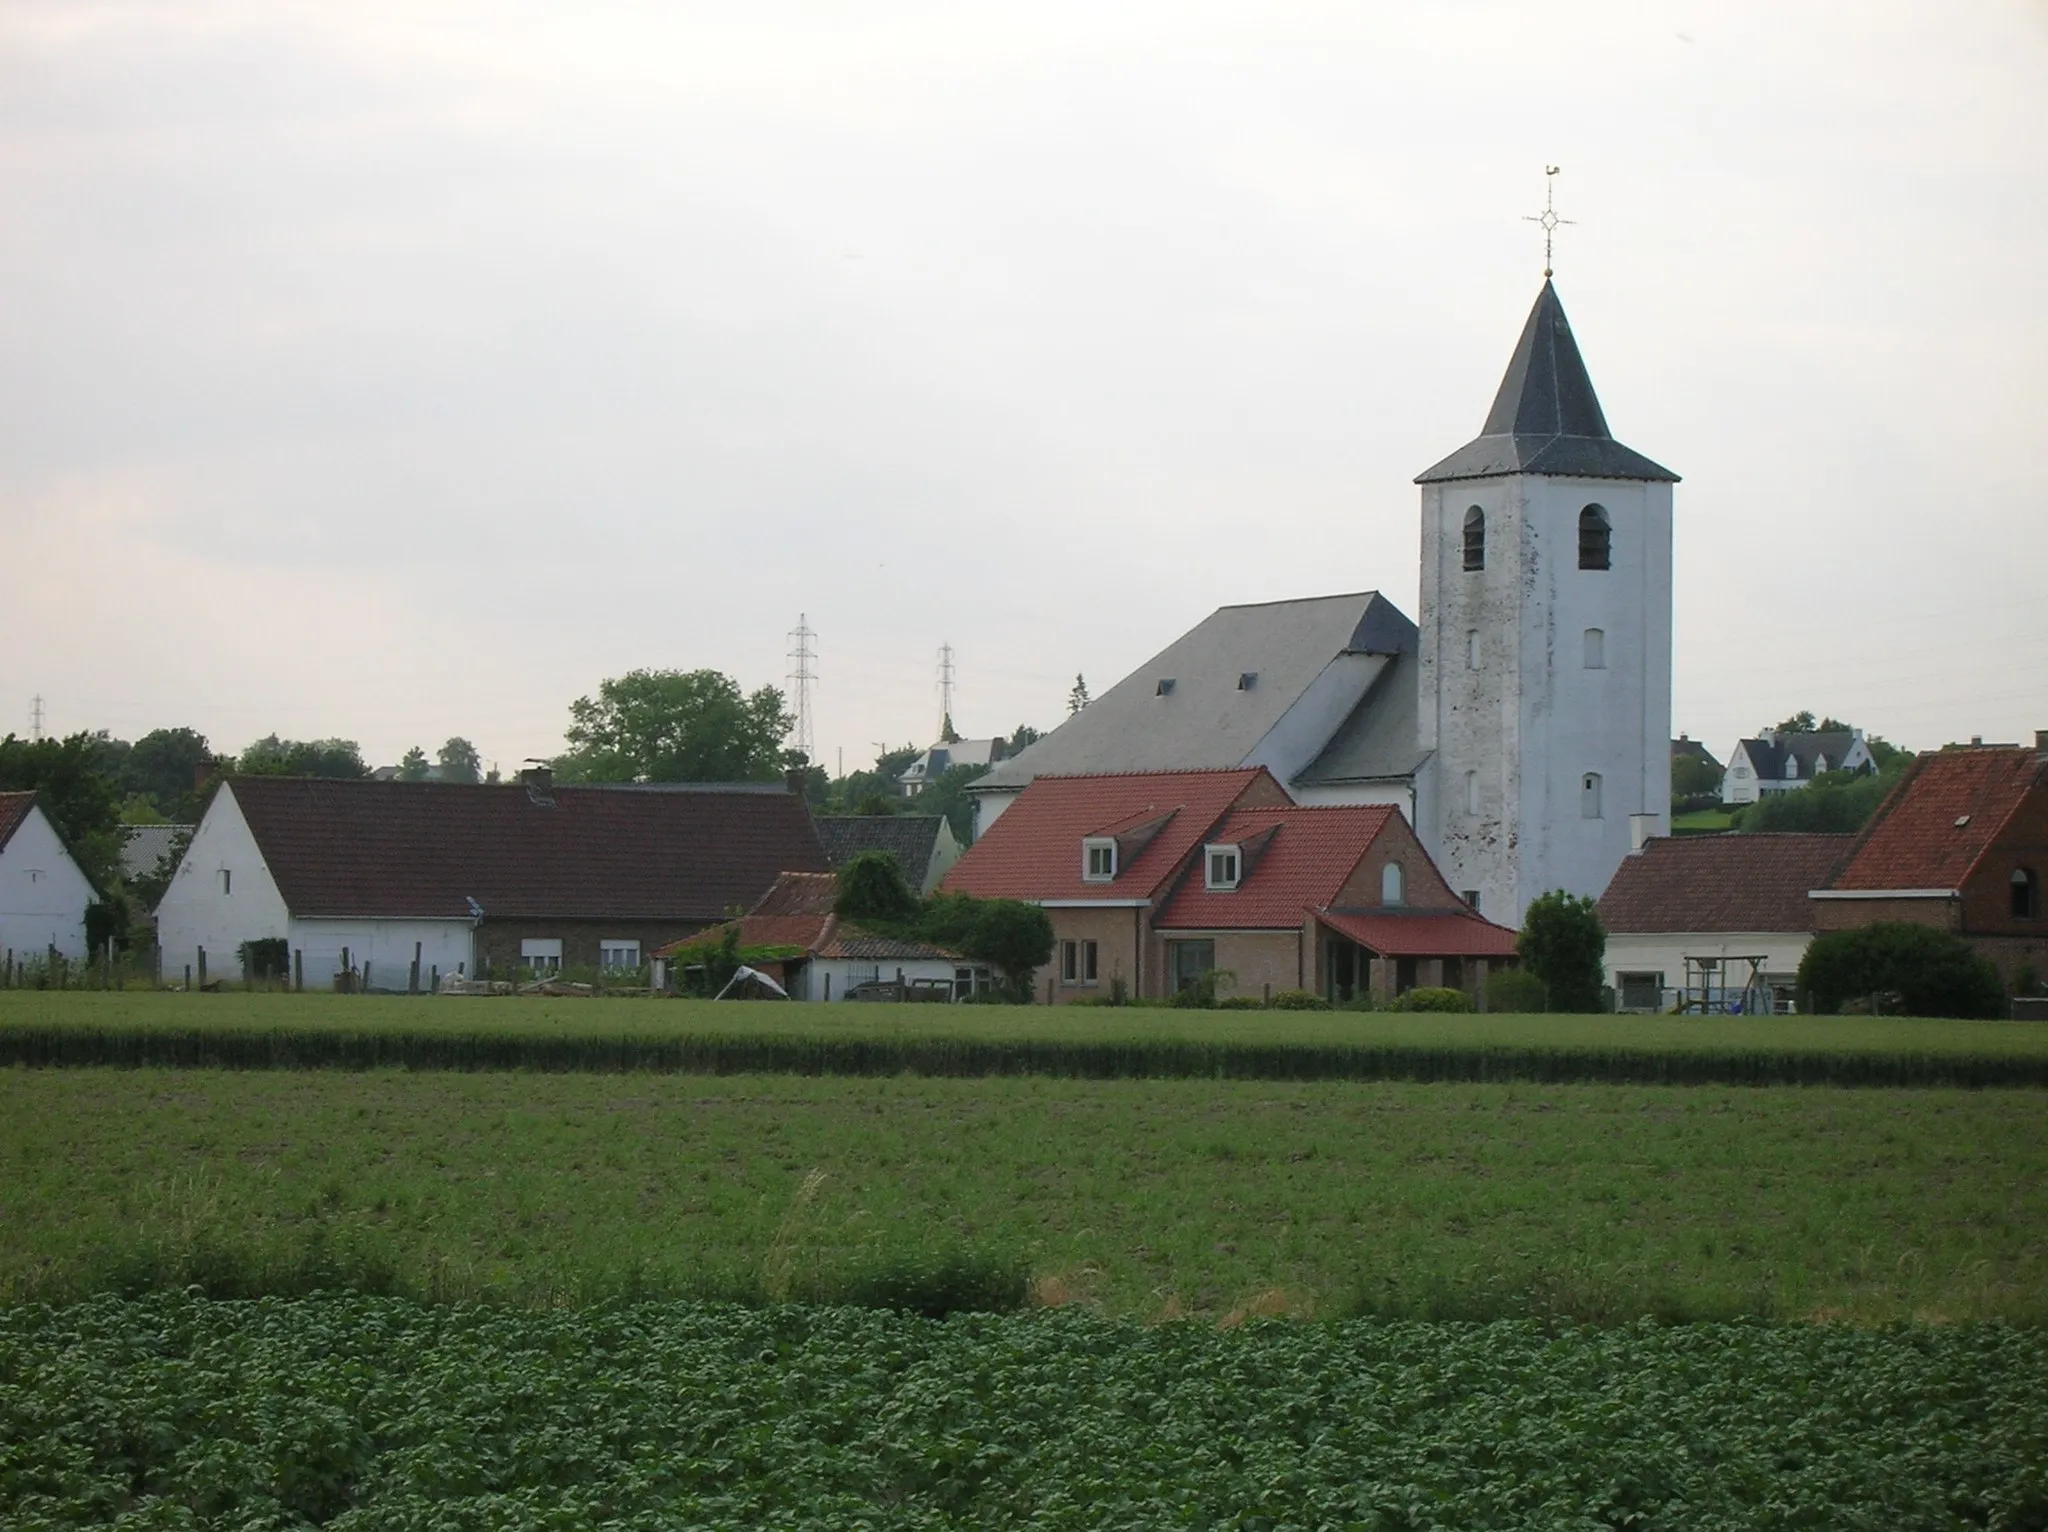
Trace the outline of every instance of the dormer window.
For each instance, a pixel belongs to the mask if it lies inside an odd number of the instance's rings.
[[[1242,866],[1240,848],[1233,844],[1215,844],[1206,847],[1206,866],[1205,887],[1212,891],[1229,891],[1238,888]]]
[[[1083,880],[1090,882],[1110,882],[1115,878],[1117,871],[1117,843],[1113,837],[1091,837],[1083,841]]]
[[[1176,683],[1174,678],[1159,678],[1156,683],[1155,695],[1163,697],[1172,694]]]

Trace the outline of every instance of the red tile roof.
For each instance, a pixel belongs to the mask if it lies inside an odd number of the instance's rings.
[[[754,904],[784,870],[824,872],[826,860],[802,800],[784,790],[709,784],[556,788],[545,806],[521,786],[236,777],[228,784],[292,913],[314,916],[463,918],[473,897],[490,918],[713,920]]]
[[[36,801],[36,793],[32,791],[17,792],[0,792],[0,849],[4,849]]]
[[[1319,909],[1315,915],[1323,925],[1385,957],[1505,957],[1515,955],[1516,933],[1473,914],[1447,913],[1338,913]]]
[[[1809,891],[1822,888],[1849,851],[1854,837],[1844,834],[1775,833],[1660,837],[1649,840],[1640,853],[1625,857],[1597,904],[1605,929],[1613,933],[1806,932],[1813,926]]]
[[[1174,929],[1212,929],[1299,928],[1310,908],[1332,904],[1354,869],[1398,811],[1390,806],[1347,806],[1236,808],[1205,840],[1241,844],[1270,831],[1272,836],[1253,855],[1236,890],[1212,893],[1205,886],[1204,869],[1198,866],[1166,903],[1156,923]]]
[[[784,871],[747,913],[751,917],[818,917],[833,914],[838,894],[837,878],[833,873]]]
[[[1978,860],[2031,789],[2042,788],[2047,774],[2039,751],[2024,747],[1969,747],[1923,753],[1914,762],[1863,831],[1830,887],[1846,890],[1915,889],[1959,890]]]
[[[1259,767],[1225,771],[1036,777],[949,872],[941,885],[944,891],[1013,899],[1126,901],[1154,899],[1177,866],[1255,781],[1271,776]],[[1083,838],[1137,827],[1164,813],[1172,816],[1108,883],[1083,880]]]
[[[863,960],[962,960],[954,951],[930,944],[870,933],[858,926],[841,922],[838,916],[828,913],[821,915],[747,915],[738,921],[740,948],[792,947],[813,958]],[[694,949],[722,940],[727,927],[736,923],[728,922],[671,943],[653,955],[672,958],[685,948]]]

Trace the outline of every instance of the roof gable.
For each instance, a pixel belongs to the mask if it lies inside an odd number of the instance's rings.
[[[1920,754],[1861,833],[1831,887],[1838,890],[1960,889],[1977,863],[2030,793],[2048,790],[2048,771],[2039,752],[2025,747],[1967,747]]]
[[[1261,782],[1280,795],[1278,784],[1262,767],[1223,771],[1036,778],[950,871],[940,886],[946,892],[1030,900],[1151,901],[1224,813]],[[1090,881],[1083,878],[1083,841],[1104,835],[1104,826],[1144,831],[1161,819],[1157,829],[1120,856],[1114,880]]]
[[[1354,870],[1399,811],[1389,806],[1335,806],[1234,809],[1205,839],[1205,843],[1249,846],[1266,837],[1256,856],[1249,858],[1236,889],[1215,892],[1207,888],[1205,868],[1195,866],[1162,909],[1157,924],[1178,929],[1274,929],[1300,926],[1311,908],[1333,904]]]
[[[1713,932],[1805,932],[1813,927],[1808,892],[1824,887],[1854,841],[1848,834],[1762,833],[1651,838],[1639,853],[1624,857],[1596,906],[1604,926],[1614,934]]]
[[[909,881],[915,885],[926,875],[936,848],[943,816],[935,815],[904,814],[821,817],[814,822],[828,862],[836,870],[857,854],[877,850],[894,856]]]
[[[556,786],[548,803],[521,786],[236,777],[228,784],[288,908],[299,916],[465,918],[474,900],[490,918],[713,920],[754,903],[783,871],[825,872],[825,859],[804,803],[780,785]]]

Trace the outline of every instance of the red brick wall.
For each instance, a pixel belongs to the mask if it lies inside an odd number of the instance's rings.
[[[1093,985],[1064,983],[1061,950],[1057,945],[1051,962],[1038,973],[1036,981],[1037,998],[1043,1000],[1049,991],[1054,1004],[1108,995],[1114,978],[1122,978],[1133,996],[1151,991],[1141,990],[1139,975],[1140,929],[1149,925],[1149,911],[1129,908],[1053,908],[1046,910],[1058,942],[1092,940],[1098,943],[1098,979]]]
[[[2048,939],[2048,916],[2039,912],[2038,905],[2048,901],[2048,783],[2036,783],[1984,854],[1963,887],[1962,928],[1967,935]],[[2011,877],[2016,868],[2028,868],[2036,875],[2037,912],[2032,918],[2016,919],[2011,915]]]
[[[1334,900],[1332,908],[1372,907],[1381,904],[1381,877],[1387,861],[1398,860],[1403,867],[1405,907],[1417,909],[1465,909],[1465,902],[1445,882],[1404,817],[1393,816]]]
[[[1960,907],[1954,899],[1827,899],[1811,900],[1814,930],[1820,932],[1847,930],[1884,922],[1921,924],[1949,930],[1960,929]]]

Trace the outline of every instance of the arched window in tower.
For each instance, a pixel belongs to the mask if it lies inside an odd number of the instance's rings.
[[[1476,671],[1481,668],[1481,640],[1479,629],[1467,630],[1466,639],[1466,669]]]
[[[2010,883],[2010,914],[2017,919],[2035,919],[2041,915],[2041,903],[2038,877],[2031,868],[2018,868],[2012,873]]]
[[[1391,861],[1383,867],[1381,880],[1383,905],[1396,906],[1405,903],[1405,890],[1403,869],[1400,863]]]
[[[1583,570],[1608,570],[1611,566],[1611,523],[1604,509],[1597,504],[1586,506],[1579,515],[1578,567]]]
[[[1463,518],[1463,570],[1468,571],[1479,571],[1485,568],[1485,516],[1483,510],[1475,505],[1468,509]]]
[[[1583,635],[1583,664],[1586,669],[1605,669],[1604,640],[1604,630],[1597,628],[1588,628]]]
[[[1465,794],[1465,810],[1468,815],[1477,816],[1481,813],[1481,794],[1479,776],[1476,770],[1468,770],[1465,774],[1464,784]]]
[[[1582,819],[1597,820],[1603,818],[1601,801],[1602,779],[1599,773],[1587,773],[1582,776],[1581,815]]]

